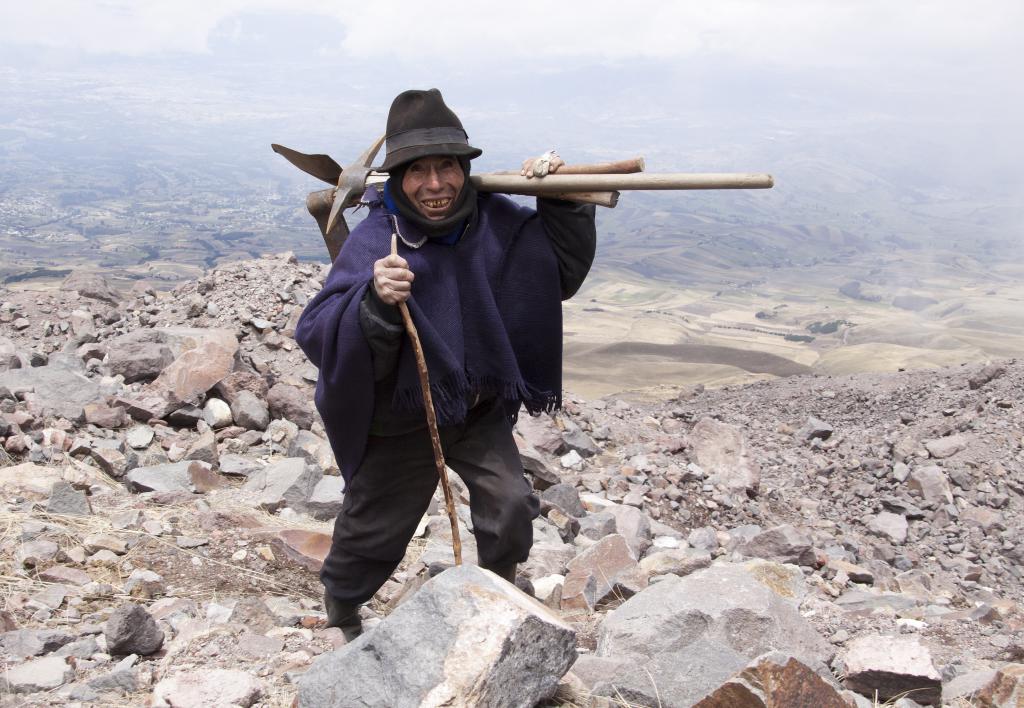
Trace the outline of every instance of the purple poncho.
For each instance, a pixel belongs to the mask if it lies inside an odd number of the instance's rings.
[[[369,215],[348,237],[320,293],[306,307],[296,329],[295,340],[319,370],[315,400],[344,479],[350,480],[361,462],[374,411],[374,376],[370,349],[359,324],[359,305],[371,284],[373,263],[390,252],[393,218],[397,218],[400,234],[398,251],[416,276],[408,305],[424,349],[438,424],[455,424],[465,419],[468,394],[473,391],[498,394],[512,411],[521,403],[532,413],[560,405],[562,326],[558,262],[535,212],[500,195],[479,195],[477,221],[454,246],[427,241],[419,248],[410,248],[403,240],[417,244],[423,236],[409,220],[390,216],[375,190],[368,190]],[[412,347],[403,335],[393,407],[395,411],[422,410],[423,405]]]

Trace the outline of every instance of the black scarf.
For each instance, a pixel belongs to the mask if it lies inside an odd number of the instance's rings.
[[[477,207],[477,193],[470,179],[470,160],[464,156],[458,158],[465,176],[465,181],[450,210],[449,215],[439,220],[432,220],[423,216],[408,199],[402,187],[405,171],[411,163],[404,164],[394,168],[390,172],[388,194],[403,218],[413,223],[430,238],[441,238],[461,229],[466,220],[473,216]]]

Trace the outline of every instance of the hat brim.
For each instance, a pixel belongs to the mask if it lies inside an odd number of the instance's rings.
[[[482,155],[482,150],[464,143],[443,143],[439,144],[411,146],[388,153],[384,162],[381,166],[374,168],[377,172],[389,172],[395,168],[421,158],[430,156],[447,155],[474,159]]]

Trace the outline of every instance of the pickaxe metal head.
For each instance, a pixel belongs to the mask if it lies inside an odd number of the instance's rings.
[[[371,171],[371,165],[386,137],[382,135],[361,154],[352,165],[343,169],[339,177],[333,203],[327,225],[327,231],[330,232],[342,209],[355,205],[359,200],[366,188],[366,181]]]
[[[308,195],[306,202],[307,209],[317,222],[333,263],[350,232],[341,211],[358,203],[366,188],[367,179],[371,171],[371,165],[385,140],[385,136],[381,136],[348,167],[343,169],[328,155],[309,155],[272,143],[272,149],[300,169],[328,183],[337,183],[335,188],[314,192]]]

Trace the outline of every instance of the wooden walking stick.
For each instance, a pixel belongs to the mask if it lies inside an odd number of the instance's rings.
[[[404,301],[398,303],[408,336],[413,346],[428,425],[434,453],[435,462],[444,496],[446,509],[451,526],[454,557],[457,566],[462,564],[461,543],[458,527],[458,521],[455,510],[454,498],[448,478],[431,395],[428,372],[422,347],[417,331],[407,305]],[[397,255],[397,234],[392,234],[391,255]]]

